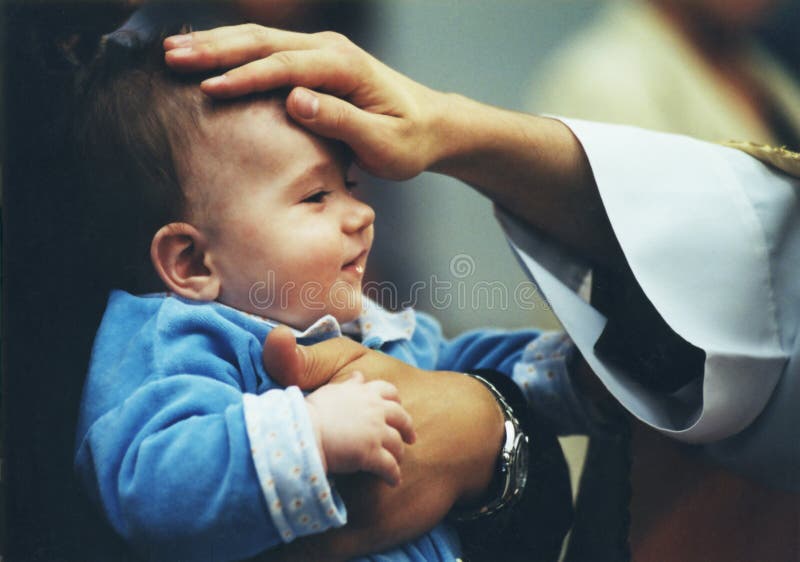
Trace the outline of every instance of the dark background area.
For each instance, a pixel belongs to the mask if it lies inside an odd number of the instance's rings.
[[[2,330],[3,498],[1,555],[8,561],[125,560],[132,557],[89,504],[73,477],[72,458],[78,407],[91,345],[109,289],[103,280],[103,268],[85,252],[92,244],[85,236],[87,221],[77,199],[78,173],[69,138],[70,101],[76,69],[90,59],[102,35],[118,27],[132,11],[123,1],[16,0],[2,2],[2,122],[2,260]],[[367,11],[355,1],[339,7],[327,1],[307,25],[356,32]]]
[[[21,1],[3,3],[0,36],[2,40],[2,181],[2,362],[3,468],[2,553],[6,560],[125,560],[124,550],[84,500],[72,476],[71,463],[77,408],[92,339],[107,294],[95,265],[83,253],[81,213],[74,196],[77,182],[66,127],[74,61],[90,55],[100,33],[115,28],[126,16],[126,8],[110,2],[49,2]],[[800,45],[795,31],[800,27],[800,16],[795,9],[778,17],[764,33],[767,41],[799,75]]]
[[[94,281],[97,277],[81,248],[81,214],[75,200],[76,180],[66,130],[74,57],[88,56],[100,30],[112,28],[125,17],[123,8],[107,3],[79,3],[7,2],[4,6],[4,66],[3,243],[3,378],[5,521],[5,556],[7,560],[118,560],[124,557],[80,494],[72,476],[71,459],[78,402],[92,338],[101,313],[106,291]],[[83,44],[75,43],[80,34]]]

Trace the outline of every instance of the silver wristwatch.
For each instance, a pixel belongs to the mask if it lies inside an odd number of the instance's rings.
[[[469,375],[476,379],[486,386],[498,402],[504,417],[505,437],[496,469],[496,478],[498,491],[497,495],[481,506],[454,510],[451,515],[456,521],[469,521],[492,515],[512,505],[521,498],[526,485],[528,472],[529,438],[523,431],[519,422],[512,409],[498,389],[486,379],[478,375]]]

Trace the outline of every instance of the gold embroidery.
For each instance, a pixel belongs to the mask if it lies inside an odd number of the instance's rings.
[[[794,152],[782,147],[776,147],[749,142],[741,141],[728,141],[721,144],[726,146],[740,150],[794,177],[800,178],[800,153]]]

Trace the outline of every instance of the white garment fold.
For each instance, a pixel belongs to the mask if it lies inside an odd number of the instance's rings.
[[[800,313],[800,219],[799,180],[779,172],[738,151],[684,137],[627,127],[566,120],[587,153],[606,212],[634,275],[649,300],[675,332],[707,354],[702,384],[693,383],[673,394],[658,393],[637,383],[635,376],[605,362],[594,353],[594,346],[607,323],[604,316],[575,294],[589,268],[507,213],[497,211],[515,252],[572,339],[605,386],[634,416],[664,433],[682,441],[697,443],[719,442],[733,435],[759,434],[757,441],[771,441],[781,461],[800,469],[800,406],[772,396],[783,375],[780,393],[800,394],[794,360],[787,371],[787,362],[797,351],[797,327]],[[775,415],[761,415],[773,407],[782,409]],[[757,455],[763,455],[765,444],[759,443]]]

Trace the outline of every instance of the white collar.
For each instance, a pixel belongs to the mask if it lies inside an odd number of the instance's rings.
[[[388,311],[364,295],[362,301],[362,312],[356,320],[341,325],[330,313],[321,317],[306,329],[301,331],[290,327],[298,340],[305,339],[322,340],[345,335],[360,338],[361,342],[370,347],[377,347],[387,342],[409,340],[416,327],[416,317],[412,308],[407,308],[397,312]],[[281,325],[279,322],[248,313],[243,313],[274,327]]]

